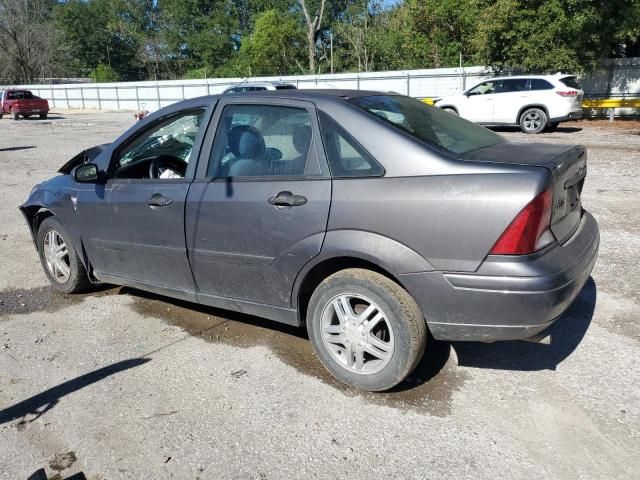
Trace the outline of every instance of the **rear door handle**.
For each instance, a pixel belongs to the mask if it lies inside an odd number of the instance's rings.
[[[296,195],[289,191],[282,191],[268,199],[268,203],[272,205],[279,206],[301,206],[307,203],[307,198],[301,195]]]
[[[165,197],[159,193],[154,193],[145,203],[151,207],[164,207],[168,206],[172,204],[172,199]]]

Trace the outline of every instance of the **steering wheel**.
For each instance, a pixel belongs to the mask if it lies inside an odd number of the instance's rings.
[[[177,157],[166,155],[161,155],[151,160],[149,167],[149,178],[159,178],[167,170],[173,171],[181,177],[185,176],[187,166],[187,162]]]

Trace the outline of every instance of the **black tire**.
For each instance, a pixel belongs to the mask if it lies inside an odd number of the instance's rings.
[[[455,116],[459,116],[458,112],[453,108],[447,107],[442,108],[442,110]]]
[[[398,284],[381,274],[366,269],[346,269],[329,276],[315,290],[310,300],[307,312],[307,327],[310,339],[320,361],[334,377],[344,383],[366,391],[384,391],[396,386],[412,373],[424,354],[427,338],[426,322],[415,300]],[[341,305],[339,298],[343,296],[352,296],[351,312],[357,313],[360,306],[359,315],[364,316],[367,309],[367,302],[377,308],[362,323],[339,320],[334,307],[334,301]],[[364,337],[369,334],[377,342],[372,345],[383,343],[392,347],[382,360],[364,350],[373,348],[368,341],[360,343],[358,331]],[[323,333],[323,329],[338,329],[337,336],[330,337],[331,333]],[[382,314],[383,320],[376,322],[376,310]],[[358,354],[362,360],[360,364],[360,372],[355,371],[358,367]],[[348,333],[343,325],[352,323]],[[368,372],[363,365],[373,366]],[[376,325],[369,331],[367,324]],[[326,337],[332,339],[327,347]],[[350,356],[352,368],[347,367]],[[336,342],[338,336],[344,339]],[[338,359],[343,358],[345,365]],[[385,351],[376,350],[379,354]]]
[[[47,113],[42,113],[44,114],[40,114],[39,117],[41,119],[47,119]]]
[[[546,127],[546,131],[548,132],[552,132],[556,131],[559,125],[558,121],[553,123],[548,123]]]
[[[27,114],[23,115],[23,118],[27,120],[32,116],[30,115]]]
[[[540,108],[534,107],[526,110],[521,114],[519,123],[522,131],[528,134],[537,134],[543,132],[547,124],[547,116],[545,111]]]
[[[54,217],[47,217],[41,224],[38,230],[37,241],[37,245],[40,258],[43,269],[52,286],[58,290],[65,293],[77,293],[88,289],[92,285],[86,270],[80,259],[76,249],[72,243],[69,235],[63,225]],[[68,267],[68,276],[66,279],[54,274],[56,270],[48,265],[48,261],[46,257],[45,250],[46,246],[45,239],[51,231],[60,236],[66,246],[67,255],[62,260]]]
[[[13,120],[18,120],[19,118],[19,113],[16,111],[12,111],[11,114]]]

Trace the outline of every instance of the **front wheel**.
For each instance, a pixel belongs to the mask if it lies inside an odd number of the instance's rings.
[[[319,359],[334,377],[347,384],[368,391],[382,391],[390,389],[404,380],[415,368],[421,359],[425,350],[427,335],[426,323],[416,302],[402,287],[384,275],[364,269],[347,269],[330,276],[320,284],[311,297],[307,314],[307,327],[310,339]]]
[[[544,110],[537,108],[530,108],[523,112],[520,118],[520,127],[523,132],[529,134],[537,134],[542,132],[545,128],[547,124],[547,116]]]
[[[91,285],[87,272],[64,226],[54,217],[49,217],[43,221],[38,230],[37,244],[39,254],[44,271],[53,287],[64,293],[76,293],[88,289]]]

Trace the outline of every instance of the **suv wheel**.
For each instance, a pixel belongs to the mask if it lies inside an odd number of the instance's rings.
[[[424,353],[427,335],[426,323],[416,302],[404,289],[390,279],[378,273],[362,269],[347,269],[330,276],[321,283],[311,297],[307,314],[307,327],[310,339],[319,359],[334,377],[347,384],[367,391],[381,391],[390,389],[402,381],[414,370]]]
[[[87,272],[63,225],[54,217],[49,217],[43,221],[39,228],[37,240],[38,251],[44,271],[53,287],[65,293],[76,293],[88,289],[91,285]]]
[[[547,116],[543,109],[537,108],[530,108],[523,112],[520,118],[520,127],[523,132],[529,134],[534,134],[541,133],[545,128],[547,124]]]

